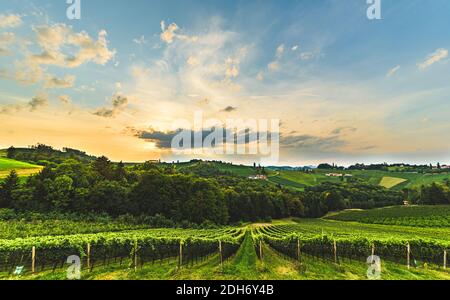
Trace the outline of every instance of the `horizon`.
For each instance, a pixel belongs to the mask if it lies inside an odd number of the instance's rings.
[[[450,164],[443,162],[431,162],[419,164],[416,164],[408,162],[381,162],[375,163],[357,162],[352,164],[344,165],[337,164],[333,162],[327,161],[323,161],[315,165],[285,165],[281,164],[275,165],[261,165],[261,167],[276,167],[280,168],[284,167],[293,168],[303,168],[307,167],[316,168],[321,164],[334,164],[338,167],[342,167],[347,168],[358,164],[362,164],[367,166],[381,164],[396,165],[427,166],[432,165],[434,168],[438,163],[442,166],[446,166],[450,165]],[[258,163],[256,162],[246,164],[234,161],[226,160],[219,160],[209,159],[211,160],[196,158],[192,158],[188,160],[171,160],[173,161],[165,160],[160,160],[161,163],[171,164],[172,163],[188,163],[194,160],[199,160],[205,162],[213,162],[230,163],[236,165],[240,165],[250,167],[255,163],[258,165]],[[141,164],[152,160],[140,161],[113,160],[114,163],[122,162],[126,164]],[[35,145],[31,145],[27,146],[12,146],[6,147],[0,146],[0,150],[6,150],[11,147],[18,149],[30,149]],[[101,154],[95,154],[87,152],[82,149],[72,148],[74,150],[82,151],[87,155],[97,157],[106,156]],[[56,148],[50,145],[45,145],[51,147],[55,150],[64,152],[63,149],[65,147],[60,148]]]
[[[406,0],[390,1],[382,0],[381,20],[370,20],[367,16],[368,5],[365,0],[337,1],[237,1],[159,1],[137,0],[129,3],[100,0],[81,1],[81,19],[68,19],[66,1],[41,0],[34,2],[19,0],[0,2],[0,144],[30,145],[40,142],[60,148],[65,146],[108,157],[115,161],[180,160],[200,159],[231,161],[246,164],[256,160],[254,156],[195,154],[175,156],[168,145],[178,128],[173,127],[179,120],[191,120],[197,110],[223,124],[228,119],[275,119],[281,121],[278,165],[317,165],[324,162],[347,166],[363,161],[367,164],[408,162],[412,165],[450,161],[450,146],[446,140],[450,129],[447,113],[450,109],[450,60],[447,53],[450,48],[450,1],[438,0],[428,3]]]

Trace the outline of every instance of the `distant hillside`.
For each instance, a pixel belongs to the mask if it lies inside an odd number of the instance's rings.
[[[275,183],[299,189],[310,186],[314,186],[324,182],[337,182],[351,180],[360,180],[371,184],[385,187],[391,189],[400,190],[404,188],[416,188],[424,185],[428,185],[434,182],[438,182],[442,183],[450,179],[450,173],[428,173],[400,172],[369,170],[344,170],[340,171],[334,170],[322,170],[317,169],[306,171],[272,171],[269,175],[269,180]],[[333,176],[327,176],[327,174],[347,174],[352,176],[342,178]]]

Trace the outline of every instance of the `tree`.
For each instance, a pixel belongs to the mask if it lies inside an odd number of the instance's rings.
[[[68,209],[71,203],[72,197],[73,185],[73,181],[68,175],[63,175],[56,178],[50,186],[49,196],[49,200],[56,211],[64,211]]]
[[[127,174],[126,173],[125,167],[122,161],[121,160],[117,166],[114,172],[114,179],[118,181],[121,181],[125,179]]]
[[[118,216],[124,214],[128,212],[127,194],[128,194],[127,188],[122,186],[119,182],[113,181],[101,181],[93,187],[89,196],[89,202],[92,209],[97,212],[104,212],[112,216]]]
[[[16,171],[12,170],[5,180],[0,186],[0,208],[3,208],[10,207],[12,200],[12,194],[14,190],[18,188],[19,179]]]
[[[101,156],[94,161],[93,166],[94,170],[99,174],[105,179],[112,179],[112,171],[111,164],[110,160],[106,157],[105,156]]]
[[[7,158],[13,159],[15,154],[15,149],[12,145],[11,147],[7,149]]]

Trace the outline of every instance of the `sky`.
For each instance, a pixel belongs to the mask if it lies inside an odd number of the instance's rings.
[[[181,120],[193,122],[195,113],[202,112],[204,119],[225,123],[227,119],[280,120],[280,153],[277,165],[314,165],[325,162],[347,165],[355,163],[450,163],[450,145],[448,141],[450,101],[450,2],[446,0],[381,0],[381,20],[370,20],[367,16],[368,5],[365,0],[241,0],[132,0],[81,0],[81,19],[69,20],[66,14],[66,0],[10,0],[0,2],[0,148],[26,146],[42,143],[58,148],[67,147],[80,149],[94,155],[107,155],[111,160],[140,161],[155,159],[170,160],[174,158],[169,145]],[[182,159],[201,158],[248,163],[256,158],[250,155],[185,154]]]

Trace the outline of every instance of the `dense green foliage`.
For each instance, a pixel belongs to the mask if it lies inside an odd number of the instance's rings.
[[[91,161],[95,159],[95,157],[86,154],[85,152],[74,149],[68,148],[64,148],[63,151],[58,150],[54,149],[50,146],[40,144],[27,148],[17,148],[11,147],[7,149],[7,157],[10,159],[36,163],[40,165],[46,165],[51,162],[56,163],[60,163],[68,159],[74,159],[80,161],[87,162]]]

